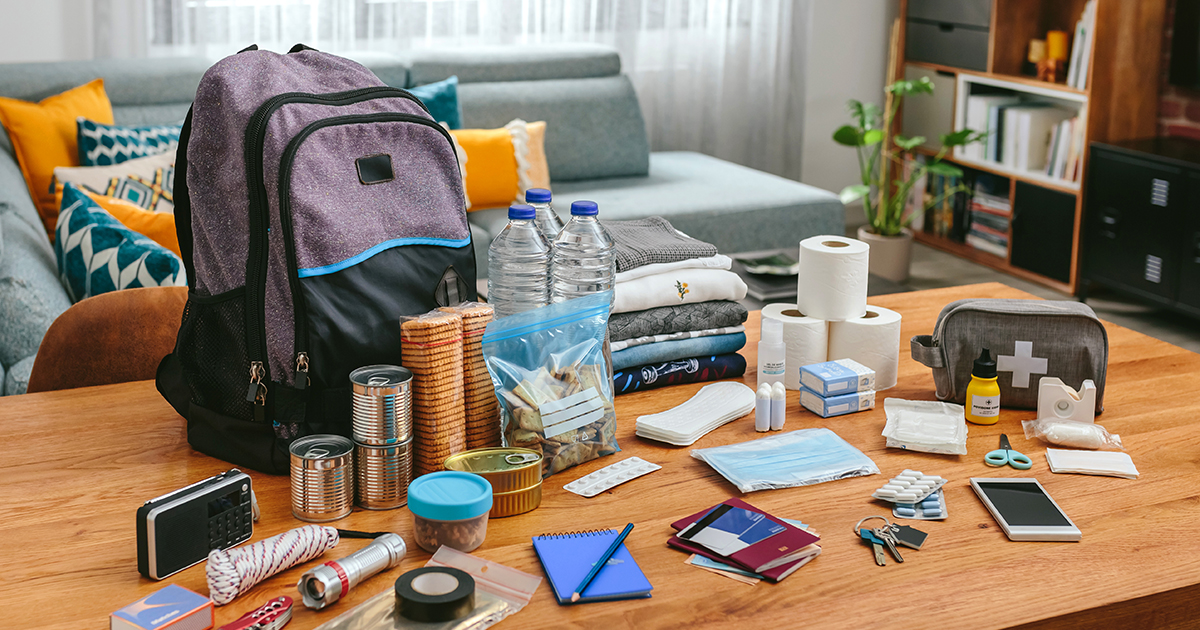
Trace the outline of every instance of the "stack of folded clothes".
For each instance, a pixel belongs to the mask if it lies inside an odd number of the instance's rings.
[[[716,247],[679,233],[662,217],[604,223],[614,240],[617,271],[613,311],[609,324],[616,395],[674,384],[719,380],[744,375],[746,360],[737,353],[745,344],[744,324],[748,311],[736,301],[746,297],[746,284],[730,270],[731,258],[717,253]]]

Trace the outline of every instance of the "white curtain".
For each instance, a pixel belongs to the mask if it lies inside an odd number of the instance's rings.
[[[785,176],[799,179],[803,101],[804,38],[811,0],[146,0],[149,4],[149,52],[153,55],[225,56],[255,42],[262,48],[284,51],[299,41],[334,53],[362,50],[398,51],[412,49],[482,45],[530,45],[565,42],[599,42],[618,48],[624,69],[637,88],[653,150],[694,150]]]

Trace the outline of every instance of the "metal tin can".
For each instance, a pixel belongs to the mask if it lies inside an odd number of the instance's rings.
[[[354,445],[348,438],[335,435],[313,435],[296,440],[290,447],[290,465],[292,512],[297,519],[310,522],[327,522],[342,518],[350,514],[354,500]]]
[[[493,505],[490,516],[496,518],[520,514],[531,511],[540,505],[542,485],[542,456],[538,451],[515,447],[493,447],[473,449],[451,456],[445,462],[446,469],[474,473],[486,478],[493,486]]]
[[[407,502],[407,489],[412,477],[412,439],[403,443],[384,446],[379,446],[356,443],[356,503],[362,508],[374,510],[386,510],[404,506]]]
[[[412,437],[412,413],[411,402],[413,373],[406,368],[389,365],[373,365],[359,368],[350,373],[352,388],[352,426],[354,442],[367,445],[386,445],[404,443]]]

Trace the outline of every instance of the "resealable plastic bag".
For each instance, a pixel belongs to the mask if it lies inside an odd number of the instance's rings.
[[[827,428],[815,428],[794,431],[731,445],[692,450],[690,455],[707,463],[743,492],[810,485],[839,479],[880,473],[879,469],[869,457]]]
[[[888,397],[883,403],[887,420],[882,434],[886,439],[886,447],[941,454],[966,455],[967,428],[963,405],[933,401],[912,401]]]
[[[1085,449],[1125,450],[1119,435],[1111,434],[1101,425],[1076,421],[1052,418],[1021,422],[1027,439],[1037,438],[1056,445]]]
[[[578,298],[501,318],[490,323],[483,338],[482,350],[501,408],[504,445],[535,449],[543,454],[543,478],[582,463],[618,452],[615,409],[613,404],[612,383],[604,349],[611,296],[611,290]]]

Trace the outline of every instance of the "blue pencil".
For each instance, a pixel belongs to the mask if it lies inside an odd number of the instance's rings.
[[[571,597],[572,602],[579,602],[581,595],[612,557],[634,527],[634,523],[629,523],[604,553],[599,561],[595,563],[591,570],[580,584],[575,590]]]

